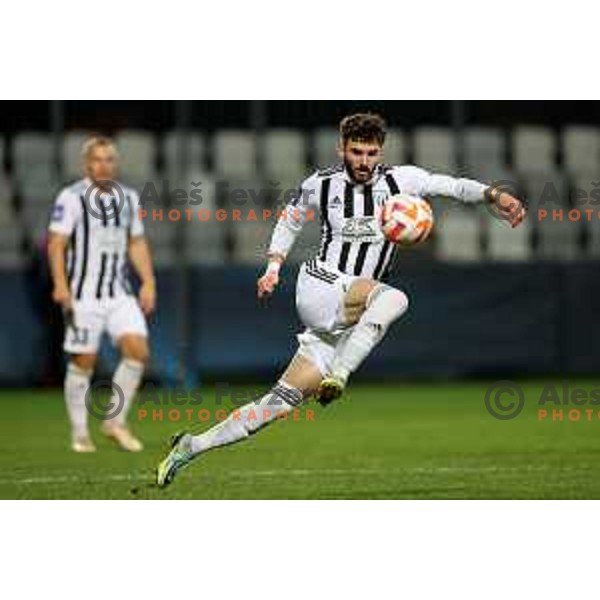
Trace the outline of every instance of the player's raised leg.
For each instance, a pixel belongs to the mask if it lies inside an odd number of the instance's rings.
[[[122,358],[114,373],[112,381],[112,402],[122,406],[121,410],[112,418],[104,422],[103,431],[108,437],[114,440],[126,451],[137,452],[143,449],[143,443],[133,435],[127,425],[127,417],[133,399],[140,385],[149,353],[147,338],[141,335],[131,334],[126,334],[119,337],[118,344]]]
[[[407,311],[409,301],[405,293],[388,285],[370,279],[358,279],[353,282],[344,299],[345,320],[347,324],[354,325],[348,336],[339,343],[335,353],[330,374],[321,381],[317,395],[319,403],[325,405],[342,394],[350,374],[354,372],[384,336],[390,325]]]
[[[297,353],[280,379],[259,401],[249,403],[231,413],[227,419],[200,435],[180,434],[173,438],[171,451],[160,464],[157,471],[157,484],[163,488],[171,482],[179,470],[186,466],[195,457],[211,449],[243,441],[263,427],[296,408],[316,391],[322,378],[322,374],[309,358]]]

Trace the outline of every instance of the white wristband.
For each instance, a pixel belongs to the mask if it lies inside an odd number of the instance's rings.
[[[276,260],[271,260],[268,264],[266,271],[266,274],[271,274],[278,275],[281,267],[281,262]]]

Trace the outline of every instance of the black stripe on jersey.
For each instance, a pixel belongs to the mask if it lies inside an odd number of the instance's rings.
[[[375,270],[373,275],[374,279],[379,279],[389,274],[390,260],[396,249],[390,246],[394,246],[387,240],[382,247]],[[390,195],[396,195],[400,193],[400,189],[397,183],[391,173],[387,173],[385,176],[386,183],[390,191]]]
[[[103,198],[99,198],[99,201],[100,209],[102,213],[102,221],[103,227],[107,227],[108,225],[108,219],[107,215],[106,208],[102,199]]]
[[[358,250],[356,262],[354,268],[354,275],[361,275],[371,242],[362,242]],[[372,190],[372,186],[368,184],[364,186],[364,216],[374,216],[374,204]]]
[[[112,299],[114,296],[114,287],[118,272],[117,268],[119,256],[118,252],[114,252],[113,255],[111,274],[111,278],[109,284],[109,295]]]
[[[345,272],[347,266],[348,258],[351,246],[351,242],[344,242],[341,249],[339,261],[338,265],[338,269],[343,272]]]
[[[390,173],[385,174],[385,179],[388,186],[392,195],[396,195],[400,193],[400,190],[397,183],[394,178]]]
[[[377,280],[380,279],[383,270],[386,263],[386,258],[388,254],[388,251],[392,245],[390,241],[385,241],[381,249],[379,257],[373,274],[373,278]]]
[[[345,183],[344,198],[344,218],[350,218],[354,216],[354,187],[350,182],[346,181]],[[347,265],[348,258],[351,247],[351,242],[345,241],[342,245],[338,266],[340,271],[345,272]]]
[[[372,187],[369,183],[364,186],[364,216],[374,216],[374,209],[373,192]]]
[[[316,259],[311,259],[306,262],[306,266],[308,270],[316,271],[320,273],[336,279],[338,278],[338,274],[330,271],[318,265]]]
[[[89,216],[85,202],[84,196],[80,196],[80,200],[82,209],[83,222],[82,265],[80,273],[80,276],[77,288],[76,296],[77,300],[81,299],[84,284],[87,272],[89,247]]]
[[[76,262],[77,256],[77,239],[76,230],[74,230],[71,236],[70,241],[70,260],[68,272],[68,280],[69,286],[73,279]]]
[[[318,271],[307,269],[307,274],[308,274],[327,281],[331,283],[333,283],[337,280],[338,276],[333,274],[322,272],[324,271]]]
[[[354,268],[354,275],[360,275],[364,266],[364,265],[368,251],[371,245],[371,242],[362,242],[359,247],[356,262]]]
[[[131,199],[129,195],[127,195],[126,198],[129,210],[129,223],[127,228],[128,236],[129,238],[131,235],[131,231],[133,224],[134,218],[135,220],[136,215],[134,215]]]
[[[353,190],[354,186],[350,182],[346,181],[345,183],[344,198],[344,218],[350,218],[354,216],[354,197]]]
[[[335,282],[335,278],[331,279],[325,276],[321,273],[316,272],[307,270],[306,273],[310,276],[325,282],[329,284],[333,284]]]
[[[331,224],[329,220],[328,207],[328,202],[331,179],[328,178],[323,180],[321,185],[320,208],[321,220],[325,235],[319,258],[322,262],[326,260],[328,249],[333,237]]]
[[[120,217],[116,199],[117,198],[113,197],[111,199],[111,207],[114,212],[115,226],[118,227],[120,226]]]
[[[307,265],[306,270],[307,274],[317,276],[320,278],[325,279],[333,283],[338,279],[338,275],[324,270],[322,269],[312,268]]]
[[[336,282],[338,275],[321,268],[317,267],[315,261],[310,261],[306,263],[306,271],[308,275],[314,276],[320,279],[326,280],[331,283]]]
[[[319,266],[314,258],[310,258],[312,259],[306,261],[306,268],[312,271],[317,271],[331,277],[337,278],[337,274],[327,270]]]
[[[96,298],[99,299],[102,297],[102,290],[103,282],[105,274],[107,258],[108,258],[107,254],[104,251],[101,255],[101,263],[96,289]]]

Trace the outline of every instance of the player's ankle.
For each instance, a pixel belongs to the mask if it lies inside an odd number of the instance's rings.
[[[103,432],[109,432],[126,427],[121,423],[115,420],[108,420],[103,423],[101,428]]]

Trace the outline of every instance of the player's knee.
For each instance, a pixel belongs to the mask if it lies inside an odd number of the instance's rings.
[[[147,364],[150,358],[150,353],[148,344],[145,338],[132,338],[122,340],[121,345],[121,353],[123,358],[141,363],[145,365]]]
[[[396,319],[403,315],[407,311],[409,304],[409,299],[405,292],[401,290],[391,287],[389,287],[390,307],[390,312],[394,315],[394,319]]]
[[[149,362],[150,356],[150,352],[148,346],[144,345],[136,349],[132,354],[132,356],[126,358],[142,363],[144,366]]]
[[[95,354],[72,354],[70,358],[69,362],[75,366],[78,369],[83,372],[93,371],[95,367],[97,358]]]
[[[405,292],[385,284],[381,284],[373,290],[368,299],[367,304],[368,311],[384,323],[390,323],[394,321],[404,314],[407,310],[409,305],[409,299]]]
[[[375,280],[359,278],[352,283],[344,298],[344,302],[346,309],[355,308],[364,308],[372,291],[379,285]]]

